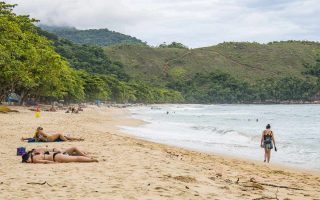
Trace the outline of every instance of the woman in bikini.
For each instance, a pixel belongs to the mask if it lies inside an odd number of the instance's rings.
[[[54,153],[57,152],[61,152],[61,153],[73,156],[83,156],[88,157],[87,153],[83,151],[82,152],[79,148],[75,147],[72,147],[68,148],[60,148],[62,149],[56,148],[51,148],[53,149],[45,148],[36,148],[31,150],[35,153],[38,153],[43,154],[49,152],[50,154],[50,152]]]
[[[98,162],[98,160],[84,156],[72,156],[58,152],[49,152],[47,151],[43,153],[36,152],[33,150],[26,153],[22,156],[22,162],[25,163],[40,163],[44,164],[61,163],[80,162]]]
[[[54,142],[58,140],[65,141],[83,141],[83,139],[81,138],[75,138],[67,136],[64,135],[60,133],[49,135],[44,132],[42,127],[38,127],[36,130],[35,134],[33,138],[37,140],[35,141],[46,142]],[[22,138],[22,140],[26,140],[30,138]]]
[[[275,141],[274,137],[274,133],[271,129],[271,127],[269,123],[266,127],[266,130],[263,131],[261,139],[261,147],[265,149],[264,160],[265,163],[267,161],[269,163],[271,155],[271,149],[273,149],[273,144],[275,147],[275,151],[276,149]]]

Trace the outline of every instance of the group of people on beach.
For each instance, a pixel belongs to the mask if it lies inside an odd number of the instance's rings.
[[[22,155],[22,163],[41,163],[46,164],[60,162],[58,163],[81,162],[98,162],[98,160],[90,157],[88,155],[86,152],[80,150],[76,147],[73,147],[65,149],[59,149],[55,148],[51,149],[45,148],[36,148],[31,150],[27,152]],[[42,127],[38,127],[33,138],[36,142],[45,142],[68,141],[83,141],[83,138],[77,138],[66,136],[62,133],[52,134],[51,135],[44,132]],[[22,140],[27,140],[32,139],[30,138],[22,138]]]
[[[80,106],[79,104],[78,108],[76,108],[73,106],[69,107],[67,111],[64,113],[76,113],[77,115],[80,111],[84,111],[83,110]]]
[[[22,155],[22,163],[49,163],[62,162],[66,163],[71,162],[98,162],[98,160],[89,157],[85,152],[81,151],[76,147],[65,149],[58,149],[52,148],[54,149],[41,148],[33,149]],[[44,132],[42,127],[38,127],[35,133],[33,138],[22,138],[22,140],[28,140],[33,139],[37,142],[46,142],[67,141],[83,141],[83,138],[78,138],[67,136],[61,133],[51,134],[51,135]],[[270,124],[268,124],[262,134],[260,146],[265,149],[264,158],[264,162],[270,162],[271,152],[274,145],[275,151],[277,151],[274,134],[271,128]]]

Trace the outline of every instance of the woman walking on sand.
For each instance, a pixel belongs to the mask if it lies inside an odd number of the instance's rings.
[[[265,149],[264,160],[264,162],[268,162],[269,163],[271,155],[271,149],[273,149],[273,144],[275,147],[275,151],[277,151],[275,143],[274,134],[269,123],[268,125],[267,123],[266,130],[263,131],[261,139],[261,147]]]

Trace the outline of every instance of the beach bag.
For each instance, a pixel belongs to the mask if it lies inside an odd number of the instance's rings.
[[[26,148],[24,147],[20,147],[18,148],[17,149],[17,156],[21,156],[26,153]]]

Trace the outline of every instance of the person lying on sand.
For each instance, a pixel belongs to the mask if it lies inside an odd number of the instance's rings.
[[[64,154],[66,154],[72,156],[83,156],[88,157],[88,154],[85,152],[80,150],[79,148],[75,147],[71,147],[69,148],[60,148],[62,149],[56,148],[51,148],[53,149],[45,148],[36,148],[31,150],[35,153],[37,153],[44,154],[48,152],[51,153],[60,152]]]
[[[80,162],[98,162],[98,160],[84,156],[73,156],[66,154],[61,153],[63,152],[49,152],[47,151],[43,153],[36,152],[33,150],[30,151],[22,155],[22,163],[39,163],[46,164],[61,163]]]
[[[37,141],[44,142],[54,142],[59,140],[62,141],[82,141],[85,139],[79,138],[75,138],[67,136],[64,135],[60,133],[49,135],[44,132],[42,127],[38,127],[36,130],[35,134],[33,138]],[[27,140],[30,138],[22,138],[22,140]]]

